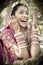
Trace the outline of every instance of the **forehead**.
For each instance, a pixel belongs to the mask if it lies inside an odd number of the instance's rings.
[[[26,11],[29,9],[25,6],[19,6],[17,10],[18,11],[22,11],[20,10]]]

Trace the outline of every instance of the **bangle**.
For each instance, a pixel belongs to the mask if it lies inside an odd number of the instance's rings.
[[[38,41],[35,41],[31,42],[31,44],[39,44],[39,42]]]

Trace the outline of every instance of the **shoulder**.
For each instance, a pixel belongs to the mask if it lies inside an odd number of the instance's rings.
[[[7,29],[7,28],[3,30],[2,33],[4,35],[8,34],[13,35],[14,35],[14,31],[11,29]]]

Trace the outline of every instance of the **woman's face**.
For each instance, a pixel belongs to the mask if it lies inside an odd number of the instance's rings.
[[[28,11],[27,7],[23,6],[19,6],[15,13],[15,17],[17,18],[17,22],[18,22],[20,26],[25,27],[27,26],[28,16]]]

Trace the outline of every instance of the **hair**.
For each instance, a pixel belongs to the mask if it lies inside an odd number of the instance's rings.
[[[28,7],[26,5],[19,3],[17,5],[13,7],[11,14],[12,15],[10,16],[15,15],[16,10],[21,6],[23,6],[27,7],[28,10]]]

